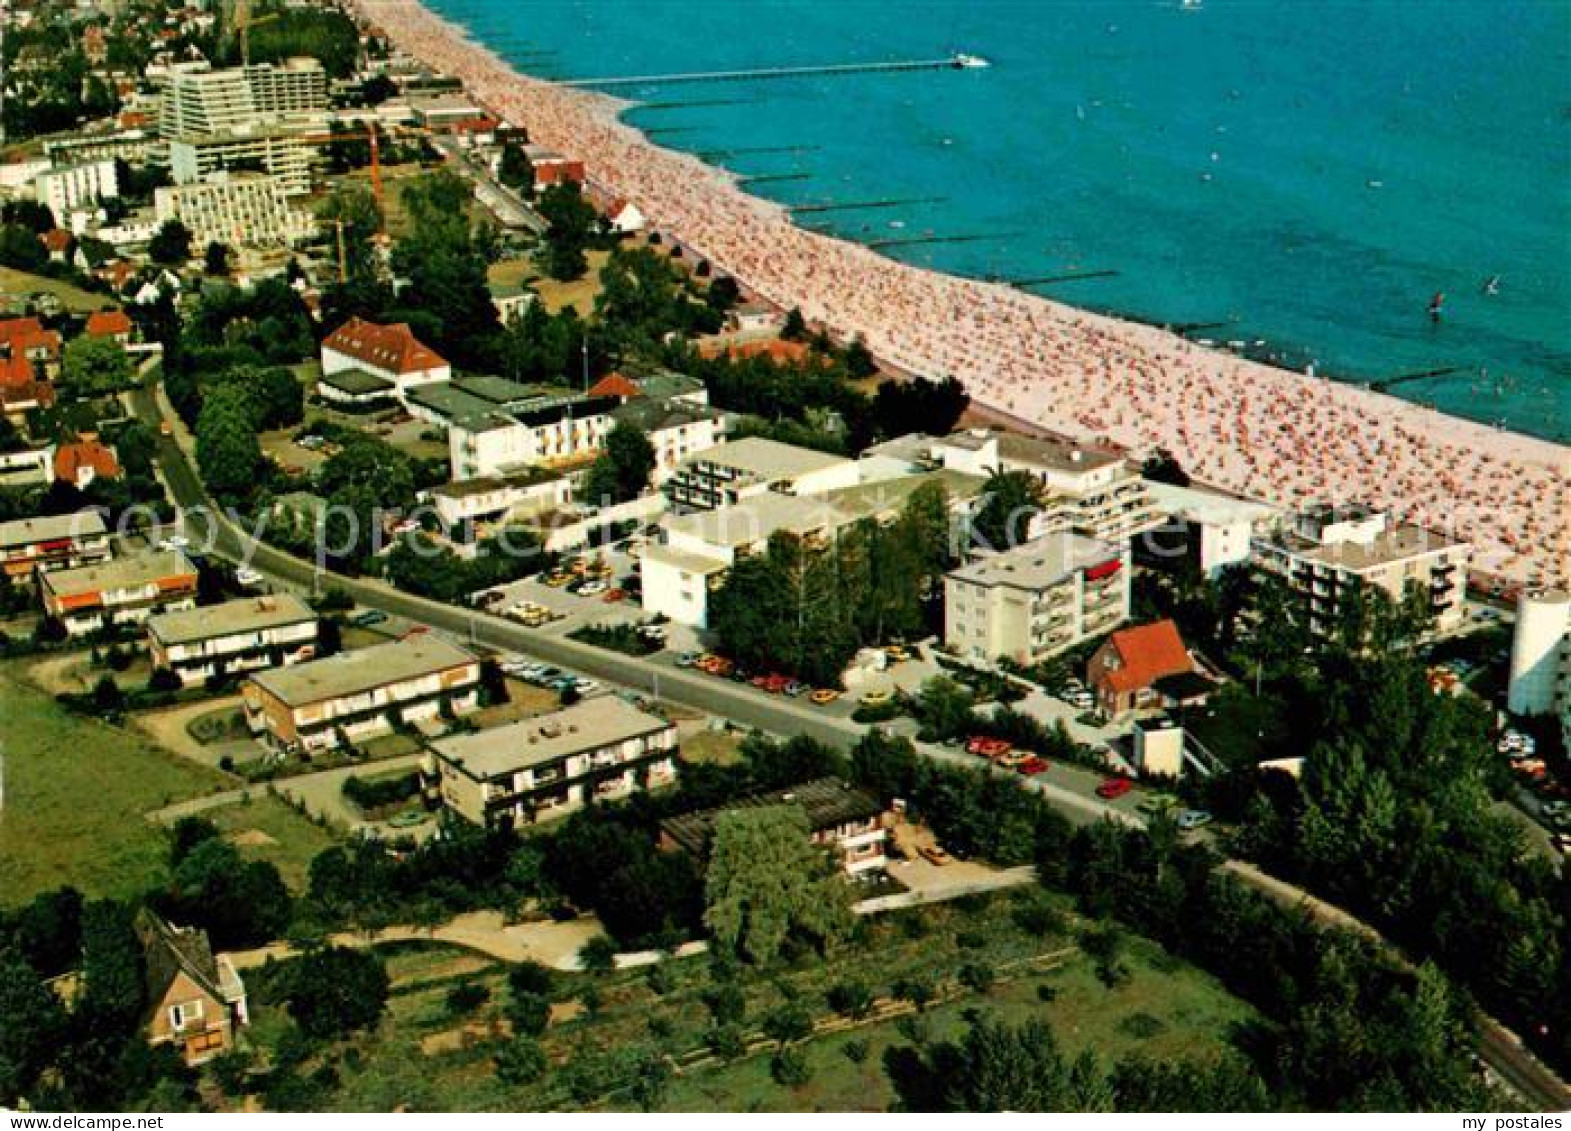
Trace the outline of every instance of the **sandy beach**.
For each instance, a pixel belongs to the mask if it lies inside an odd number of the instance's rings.
[[[1089,313],[1004,286],[937,274],[885,258],[861,246],[796,228],[783,208],[743,193],[728,173],[655,145],[617,117],[626,104],[602,95],[530,79],[445,21],[409,0],[356,0],[360,13],[405,52],[460,80],[492,113],[528,129],[533,140],[584,160],[597,187],[635,202],[655,229],[668,233],[769,300],[831,326],[842,336],[860,335],[878,358],[912,374],[959,377],[978,403],[1088,443],[1110,443],[1139,454],[1166,447],[1198,481],[1283,506],[1315,499],[1373,502],[1410,521],[1472,540],[1476,567],[1528,583],[1571,583],[1571,448],[1449,416],[1355,386],[1307,377],[1204,348],[1163,330]]]

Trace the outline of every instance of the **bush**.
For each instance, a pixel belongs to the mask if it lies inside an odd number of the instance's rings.
[[[870,1042],[864,1039],[855,1039],[847,1042],[843,1047],[843,1053],[852,1063],[860,1065],[865,1062],[870,1052]]]
[[[996,982],[996,973],[992,966],[984,962],[974,962],[962,966],[958,974],[958,978],[963,985],[977,993],[985,993]]]
[[[920,1011],[935,998],[935,989],[931,981],[918,975],[898,980],[892,987],[892,995],[897,998],[909,1001]]]
[[[1037,938],[1041,938],[1063,934],[1067,925],[1065,918],[1050,902],[1043,898],[1037,897],[1024,902],[1015,908],[1013,915],[1014,922],[1025,933]]]
[[[341,789],[344,796],[361,810],[367,813],[398,805],[419,794],[420,790],[420,778],[418,773],[413,771],[406,774],[373,778],[363,778],[351,775],[343,783]]]
[[[813,1015],[803,1002],[788,1002],[777,1007],[764,1017],[762,1027],[765,1035],[783,1046],[809,1037],[813,1031]]]
[[[178,692],[183,685],[180,678],[172,669],[165,667],[156,667],[150,675],[147,686],[149,691],[160,693],[169,693]]]
[[[812,1072],[804,1050],[799,1048],[789,1048],[777,1052],[771,1060],[771,1074],[775,1081],[783,1087],[794,1088],[805,1086],[812,1079]]]
[[[865,984],[855,981],[844,981],[832,986],[826,995],[826,1002],[833,1011],[855,1019],[861,1019],[871,1012],[874,1000],[872,992]]]
[[[703,1000],[710,1010],[717,1025],[739,1024],[746,1017],[747,1005],[745,995],[738,987],[730,983],[725,983],[703,994]]]
[[[508,972],[508,983],[511,993],[515,996],[531,994],[549,998],[554,990],[554,979],[550,970],[542,965],[533,961],[525,960],[511,966]]]
[[[714,1055],[725,1061],[733,1061],[745,1055],[747,1051],[747,1043],[739,1026],[732,1024],[722,1024],[710,1029],[706,1037],[706,1044]]]
[[[532,1083],[544,1073],[548,1066],[548,1059],[540,1044],[531,1037],[515,1036],[500,1047],[494,1057],[497,1076],[506,1084],[516,1086]]]
[[[550,1019],[551,1005],[550,1001],[542,995],[531,993],[515,993],[505,1009],[515,1034],[537,1036],[545,1031]]]
[[[464,982],[452,987],[448,992],[445,1001],[447,1011],[455,1016],[471,1013],[490,1000],[491,992],[488,987],[478,982]]]

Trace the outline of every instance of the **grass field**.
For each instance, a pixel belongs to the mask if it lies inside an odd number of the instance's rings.
[[[747,1004],[743,1030],[756,1033],[763,1017],[790,996],[811,1007],[819,1031],[803,1045],[813,1078],[801,1088],[782,1088],[770,1075],[770,1045],[760,1040],[751,1055],[726,1065],[705,1055],[703,1041],[712,1021],[703,997],[714,985],[707,958],[671,961],[659,986],[645,970],[602,975],[559,975],[553,1017],[541,1043],[557,1068],[592,1050],[654,1046],[683,1066],[671,1082],[664,1110],[751,1111],[886,1110],[900,1099],[884,1068],[886,1050],[911,1046],[912,1008],[889,998],[889,986],[902,977],[921,976],[939,987],[939,997],[916,1022],[931,1041],[962,1034],[969,1008],[989,1009],[1014,1022],[1037,1016],[1051,1023],[1067,1056],[1092,1049],[1106,1069],[1134,1051],[1167,1062],[1212,1058],[1224,1050],[1234,1026],[1253,1012],[1205,974],[1140,939],[1128,938],[1121,959],[1130,977],[1112,989],[1098,979],[1093,962],[1074,945],[1078,922],[1061,899],[1051,901],[1064,917],[1058,932],[1033,933],[1015,920],[1016,901],[1041,898],[1031,890],[934,906],[870,921],[858,942],[825,958],[810,954],[792,964],[738,975]],[[516,1111],[574,1107],[555,1068],[538,1082],[513,1088],[499,1081],[492,1065],[499,1038],[506,1034],[504,966],[441,943],[383,947],[393,984],[387,1014],[374,1035],[355,1041],[353,1056],[337,1057],[340,1082],[323,1104],[335,1110],[389,1110],[401,1105],[423,1110]],[[861,980],[879,998],[877,1018],[860,1024],[831,1013],[824,998],[829,987],[848,979]],[[468,980],[489,988],[490,1000],[468,1015],[453,1016],[445,1003],[449,989]],[[266,1049],[283,1034],[277,1007],[253,1004],[253,1038]],[[965,988],[955,978],[962,965],[981,961],[997,971],[998,981],[984,993]],[[859,1062],[845,1053],[852,1041],[866,1046]],[[595,1107],[626,1107],[625,1097],[615,1095]],[[587,1011],[583,994],[592,985],[599,1000]]]
[[[70,313],[90,313],[116,304],[111,296],[90,293],[66,282],[5,267],[0,267],[0,294],[14,296],[42,292],[54,295]]]
[[[219,773],[184,761],[128,733],[68,714],[50,698],[14,681],[14,672],[0,672],[0,749],[4,756],[4,795],[0,802],[0,905],[14,905],[62,884],[72,884],[91,896],[125,896],[142,890],[162,872],[166,845],[165,835],[142,818],[147,811],[221,787],[225,780]]]
[[[583,278],[567,282],[559,282],[545,276],[544,272],[530,259],[513,259],[494,265],[488,271],[488,279],[495,284],[517,284],[530,281],[539,294],[542,305],[549,313],[555,313],[570,305],[582,316],[587,317],[593,312],[595,300],[600,290],[599,275],[609,255],[607,251],[595,249],[587,252],[588,268]]]
[[[251,799],[207,811],[201,815],[216,824],[224,835],[239,847],[246,858],[263,860],[274,864],[291,890],[298,894],[305,889],[311,859],[337,842],[331,832],[318,826],[277,797],[255,791],[257,795]]]

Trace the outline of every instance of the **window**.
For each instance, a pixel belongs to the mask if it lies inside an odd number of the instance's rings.
[[[199,1022],[203,1015],[203,1003],[199,998],[191,1001],[171,1006],[169,1012],[171,1026],[177,1031],[184,1029],[187,1025]]]

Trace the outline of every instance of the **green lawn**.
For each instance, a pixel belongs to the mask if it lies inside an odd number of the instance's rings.
[[[4,757],[4,795],[0,802],[0,906],[25,902],[38,892],[71,883],[90,896],[126,896],[142,890],[162,872],[166,843],[163,833],[143,819],[147,811],[224,786],[224,777],[215,771],[181,760],[135,735],[66,713],[51,698],[15,682],[9,673],[0,673],[0,744]]]
[[[42,292],[52,294],[72,313],[89,313],[115,306],[116,302],[112,296],[85,291],[67,282],[6,267],[0,267],[0,292],[10,295],[21,295]]]
[[[305,889],[311,859],[334,844],[335,838],[330,830],[321,828],[277,797],[258,792],[249,802],[238,802],[205,812],[203,816],[212,821],[250,859],[260,859],[274,864],[292,891],[299,893]]]

